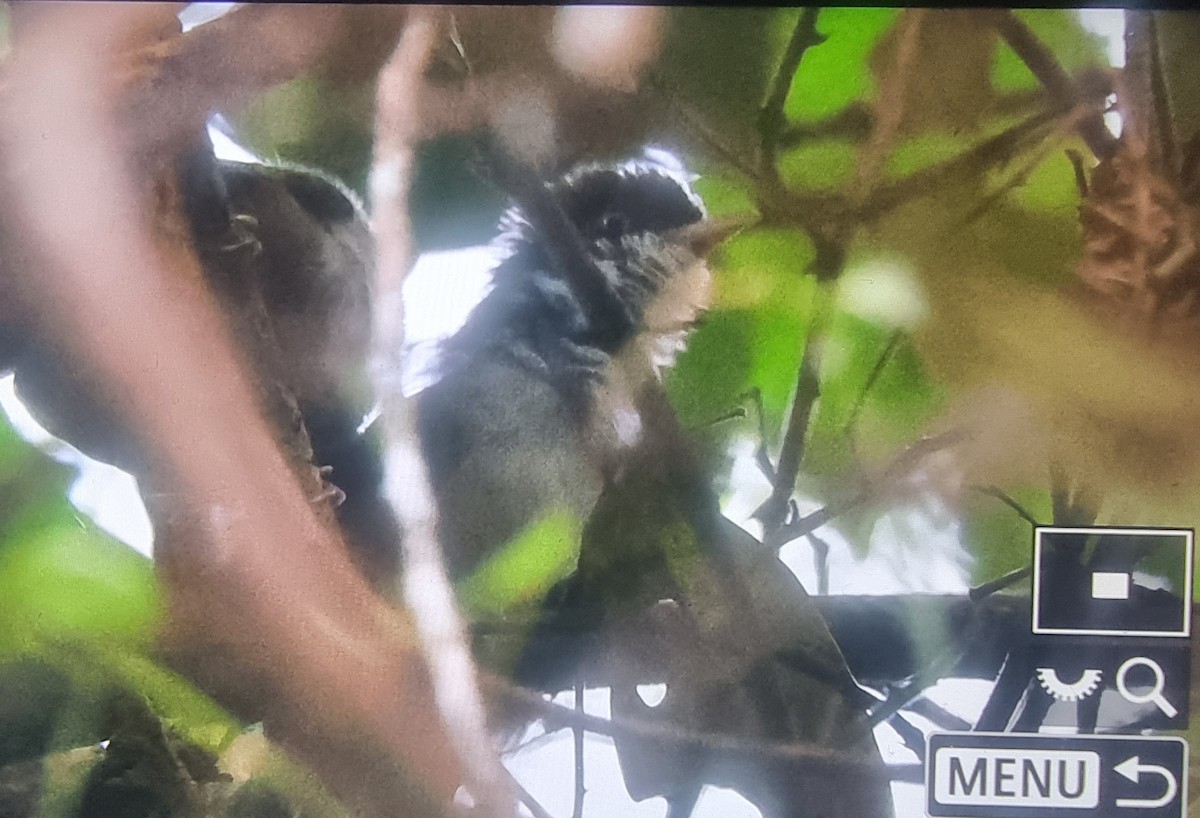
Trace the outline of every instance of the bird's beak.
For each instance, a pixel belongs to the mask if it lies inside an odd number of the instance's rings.
[[[753,223],[749,218],[721,217],[707,219],[675,231],[675,238],[694,252],[697,257],[705,257],[720,244]]]

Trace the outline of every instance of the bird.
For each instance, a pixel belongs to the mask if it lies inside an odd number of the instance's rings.
[[[768,550],[724,516],[703,459],[674,412],[663,379],[701,322],[714,292],[709,256],[714,247],[746,224],[710,217],[683,165],[668,152],[653,149],[622,163],[584,163],[534,189],[545,201],[518,202],[501,217],[492,287],[440,350],[434,381],[416,395],[418,431],[439,513],[439,538],[451,576],[460,583],[536,520],[563,511],[582,521],[578,554],[569,574],[544,593],[535,621],[520,636],[518,654],[495,653],[510,666],[499,668],[520,684],[548,692],[572,687],[593,659],[611,690],[613,715],[673,729],[731,734],[758,742],[803,741],[845,753],[869,767],[881,763],[865,717],[866,694],[857,687],[821,615],[791,572]],[[880,780],[848,790],[851,775],[624,735],[615,741],[627,789],[637,799],[661,795],[685,815],[706,782],[737,788],[769,818],[891,816],[890,792]],[[649,678],[666,682],[668,694],[654,709],[637,699],[636,684]],[[514,738],[512,722],[534,714],[502,708],[493,727]]]
[[[561,261],[544,232],[519,204],[502,216],[497,244],[502,259],[493,272],[493,287],[440,350],[440,377],[417,396],[418,430],[434,490],[443,513],[439,532],[451,576],[461,578],[540,515],[560,509],[586,520],[606,484],[619,477],[628,454],[641,443],[645,428],[637,403],[640,391],[659,380],[681,351],[711,298],[712,279],[705,256],[732,228],[710,219],[683,166],[666,151],[651,149],[623,163],[583,163],[546,185],[546,193],[580,240],[595,287],[579,287],[556,266]]]

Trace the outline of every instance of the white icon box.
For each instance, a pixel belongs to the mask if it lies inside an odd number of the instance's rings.
[[[1129,600],[1131,574],[1120,572],[1093,572],[1092,577],[1092,587],[1091,596],[1095,599],[1118,600]]]
[[[1032,632],[1036,634],[1052,634],[1090,636],[1190,637],[1191,623],[1194,533],[1191,529],[1039,526],[1034,530]],[[1139,538],[1156,538],[1168,560],[1177,560],[1178,575],[1182,576],[1181,586],[1172,593],[1178,594],[1178,613],[1168,627],[1145,627],[1137,624],[1138,608],[1133,571],[1097,570],[1084,575],[1090,584],[1073,596],[1068,596],[1068,590],[1044,579],[1048,569],[1044,561],[1050,553],[1047,540],[1053,541],[1057,535],[1080,535],[1111,549],[1114,543],[1128,543]],[[1067,598],[1082,600],[1068,624],[1062,620],[1060,600]],[[1092,622],[1089,605],[1104,613],[1104,622]],[[1060,606],[1058,612],[1046,612],[1057,602]],[[1122,623],[1123,613],[1129,614]]]

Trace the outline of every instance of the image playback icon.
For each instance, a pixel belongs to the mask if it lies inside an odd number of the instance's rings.
[[[1193,532],[1188,529],[1096,527],[1076,528],[1041,526],[1035,530],[1033,570],[1032,630],[1036,634],[1091,636],[1136,636],[1186,639],[1190,634],[1193,564]]]

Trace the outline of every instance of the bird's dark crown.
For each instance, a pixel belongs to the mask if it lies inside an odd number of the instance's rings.
[[[553,269],[553,255],[518,206],[510,209],[501,220],[498,242],[507,255],[494,272],[495,285],[447,348],[452,354],[469,355],[486,348],[508,352],[522,364],[575,391],[598,378],[604,363],[638,332],[644,309],[686,254],[685,248],[672,246],[672,231],[701,222],[706,216],[701,199],[691,190],[689,177],[668,154],[648,153],[648,157],[619,164],[588,164],[577,167],[547,187],[574,228],[627,315],[627,328],[615,333],[608,327],[592,326],[588,311],[560,272]]]

